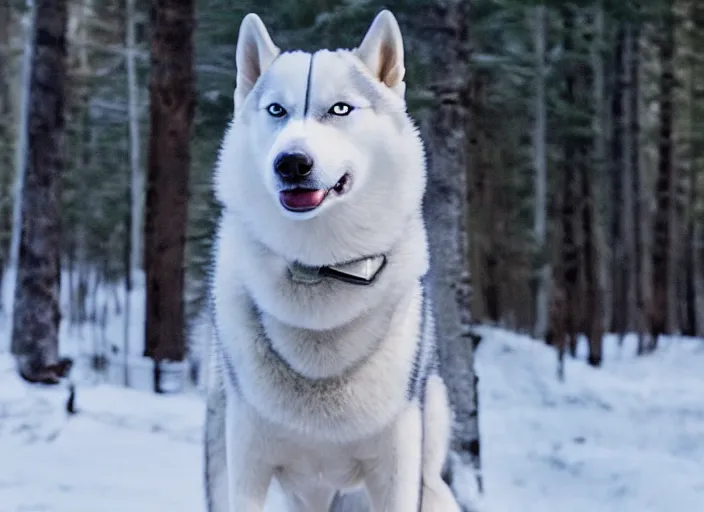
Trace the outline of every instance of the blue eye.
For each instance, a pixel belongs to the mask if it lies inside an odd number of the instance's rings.
[[[331,107],[327,113],[338,116],[346,116],[350,114],[355,108],[350,105],[343,102],[338,102]]]
[[[284,116],[288,113],[287,112],[280,104],[276,103],[271,103],[267,108],[268,113],[273,117],[279,118]]]

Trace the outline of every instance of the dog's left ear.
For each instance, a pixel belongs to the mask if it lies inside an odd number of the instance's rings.
[[[354,49],[354,53],[363,62],[380,81],[393,90],[402,98],[405,93],[405,82],[403,81],[405,73],[403,41],[401,32],[397,20],[389,10],[383,10],[375,18],[358,48]]]

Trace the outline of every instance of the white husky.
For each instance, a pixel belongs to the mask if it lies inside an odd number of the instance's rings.
[[[206,436],[206,483],[209,512],[261,512],[272,480],[278,480],[290,512],[322,512],[343,505],[346,491],[363,487],[374,512],[454,512],[460,509],[440,474],[448,452],[451,417],[445,387],[438,374],[432,313],[424,285],[429,261],[421,207],[426,178],[423,147],[418,132],[406,111],[403,42],[397,22],[389,11],[379,13],[359,47],[353,50],[280,53],[258,16],[250,13],[242,22],[238,41],[234,120],[224,137],[215,179],[216,193],[224,208],[219,227],[212,292],[212,322],[216,333],[211,343]]]

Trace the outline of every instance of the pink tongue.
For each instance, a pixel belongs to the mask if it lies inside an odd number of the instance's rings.
[[[326,191],[321,189],[294,189],[292,190],[282,191],[280,194],[280,200],[285,207],[291,210],[309,210],[315,208],[321,204],[325,198],[326,194]]]

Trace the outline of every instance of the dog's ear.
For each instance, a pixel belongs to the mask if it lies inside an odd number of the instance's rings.
[[[403,97],[405,93],[405,82],[403,81],[405,73],[403,41],[401,32],[397,20],[389,10],[383,10],[375,18],[358,48],[353,51],[380,81]]]
[[[236,51],[236,60],[237,74],[234,98],[236,110],[242,105],[247,95],[252,89],[257,80],[271,64],[280,52],[279,48],[274,44],[264,24],[259,16],[250,12],[243,20],[240,27]]]

